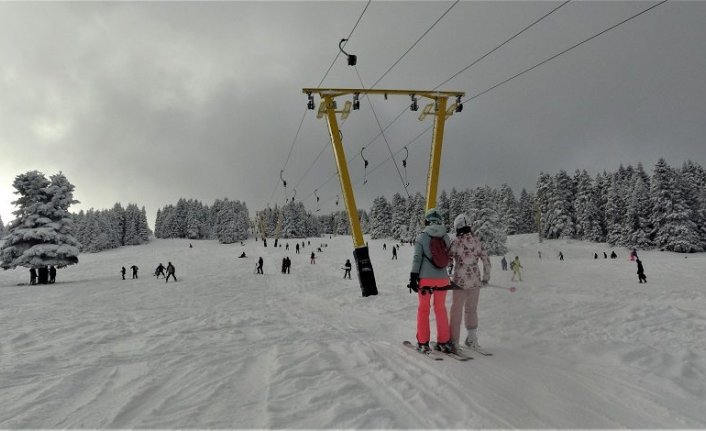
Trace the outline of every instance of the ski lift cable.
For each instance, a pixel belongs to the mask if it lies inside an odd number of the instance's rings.
[[[392,151],[387,137],[384,132],[382,125],[371,101],[366,93],[366,98],[370,106],[371,111],[374,117],[389,151],[391,156],[394,161],[394,155]],[[403,178],[398,166],[396,162],[394,164],[399,177],[405,190],[405,192],[409,198],[409,193],[405,185],[405,181]],[[355,71],[358,78],[362,87],[365,88],[362,78],[356,66],[355,67]],[[366,173],[368,164],[367,160],[364,159],[365,163]],[[367,183],[367,179],[364,175],[364,180],[363,184]],[[362,155],[362,149],[361,151],[361,157]]]
[[[288,155],[281,170],[285,170],[300,132],[301,128],[307,113],[308,109],[305,109],[297,131],[290,147]],[[350,40],[353,34],[368,8],[372,0],[368,0],[356,22],[348,35],[346,43]],[[318,85],[319,88],[323,83],[341,54],[341,51],[339,50],[331,64],[324,74],[324,75]],[[276,185],[267,204],[269,206],[276,192],[278,185]]]
[[[665,3],[670,0],[663,0],[607,28],[602,31],[575,44],[520,72],[474,95],[464,100],[463,103],[471,101],[495,89],[528,72],[537,68],[562,55],[616,28],[621,25],[626,23],[648,12]],[[409,146],[426,133],[432,129],[433,125],[430,125],[414,138],[408,145]],[[372,174],[378,168],[387,162],[392,157],[388,157],[370,170],[369,174]],[[398,150],[400,152],[405,148]]]
[[[392,69],[396,67],[403,58],[428,34],[461,0],[456,0],[409,48],[392,64],[370,88],[374,88]],[[297,186],[311,169],[318,158],[328,147],[328,141],[317,157],[297,184]],[[370,3],[370,0],[369,0],[358,21],[351,32],[345,43],[347,43],[351,35],[357,26]],[[401,117],[407,109],[405,109],[386,127],[380,130],[385,130]],[[377,140],[382,133],[375,136],[369,145]],[[350,163],[356,159],[357,155],[346,162]],[[333,66],[338,56],[336,58],[329,68],[329,72]],[[323,78],[319,85],[319,88],[323,82]],[[345,41],[341,41],[342,44]]]
[[[434,90],[440,87],[454,78],[455,78],[498,50],[531,28],[551,15],[562,7],[571,2],[571,0],[567,0],[551,10],[507,39],[466,66],[459,71],[455,73],[450,77],[433,88]],[[398,121],[407,110],[405,107],[383,130],[386,130]],[[383,133],[378,133],[365,147],[372,145]],[[373,87],[388,73],[393,68],[391,67],[381,78],[377,80]],[[332,175],[323,183],[324,185],[330,181],[336,175]],[[349,163],[354,161],[357,155],[347,161]],[[434,24],[424,33],[426,34],[436,24]],[[328,148],[328,141],[327,145],[323,147],[322,151]],[[421,133],[426,133],[427,129],[426,129]]]
[[[456,0],[419,38],[387,69],[370,88],[375,88],[379,82],[383,80],[392,69],[397,66],[402,59],[427,35],[456,5],[460,2],[460,0]]]
[[[496,84],[491,87],[476,94],[464,100],[463,103],[472,101],[481,96],[539,67],[572,50],[608,32],[642,15],[667,2],[669,0],[663,0],[607,28],[602,31],[575,44],[520,72]]]

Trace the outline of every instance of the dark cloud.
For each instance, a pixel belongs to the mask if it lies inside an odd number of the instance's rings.
[[[0,3],[0,213],[6,223],[11,219],[12,179],[21,172],[35,168],[49,174],[62,170],[76,186],[81,208],[108,208],[116,201],[146,205],[151,218],[158,208],[181,197],[194,197],[209,203],[222,196],[247,201],[251,211],[265,206],[276,189],[271,205],[286,198],[278,180],[303,115],[306,100],[300,89],[317,86],[337,53],[339,39],[347,36],[365,6],[365,2],[290,2],[18,3]],[[703,43],[706,38],[706,2],[670,2],[466,104],[464,111],[447,121],[442,168],[442,188],[510,184],[518,194],[522,186],[532,190],[539,171],[586,169],[593,173],[640,161],[649,169],[660,156],[677,166],[687,159],[706,165],[706,121]],[[560,3],[543,2],[461,2],[378,83],[377,88],[431,89]],[[445,84],[442,89],[465,91],[469,97],[655,3],[633,2],[577,2],[569,4],[497,52]],[[404,192],[400,181],[403,146],[410,148],[407,174],[411,193],[424,190],[431,133],[410,142],[432,123],[418,121],[415,113],[405,112],[378,140],[379,128],[367,99],[341,126],[353,181],[362,180],[361,146],[370,162],[369,171],[396,152],[400,174],[389,160],[356,186],[358,205],[367,208],[373,196]],[[452,2],[372,2],[345,49],[359,56],[358,71],[366,87],[375,83],[447,8]],[[289,197],[297,186],[297,197],[314,209],[314,188],[330,211],[340,190],[324,121],[308,111],[286,168]],[[372,98],[373,109],[385,127],[410,103],[405,97]],[[322,86],[360,88],[359,77],[340,57]]]

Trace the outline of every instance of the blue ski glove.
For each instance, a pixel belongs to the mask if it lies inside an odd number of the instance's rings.
[[[410,290],[410,294],[413,290],[416,294],[417,293],[419,289],[419,274],[417,273],[411,273],[410,276],[410,280],[408,285],[407,286]]]

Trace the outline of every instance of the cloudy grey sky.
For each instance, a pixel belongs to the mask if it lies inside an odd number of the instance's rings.
[[[182,197],[199,199],[208,204],[221,197],[244,200],[251,212],[285,200],[278,173],[284,167],[290,198],[294,190],[311,210],[318,208],[313,192],[317,188],[324,213],[335,209],[335,197],[340,191],[325,122],[306,109],[302,88],[317,86],[336,56],[340,39],[349,35],[367,2],[0,2],[0,214],[5,224],[12,219],[13,179],[17,174],[36,169],[49,175],[62,171],[76,187],[76,198],[82,202],[71,209],[109,208],[116,202],[145,204],[152,225],[157,209]],[[641,161],[649,171],[660,156],[676,167],[689,159],[706,166],[706,1],[671,1],[469,102],[447,122],[441,176],[441,188],[510,184],[518,195],[523,186],[532,191],[539,171],[587,169],[592,174]],[[561,3],[548,1],[490,2],[461,1],[374,87],[378,89],[432,89]],[[656,3],[656,2],[573,1],[440,88],[472,96]],[[357,70],[366,88],[375,83],[454,2],[371,2],[344,49],[358,56]],[[405,192],[392,159],[371,172],[364,186],[361,146],[370,162],[369,171],[391,156],[374,116],[386,127],[410,103],[406,96],[370,97],[341,126],[359,207],[368,208],[373,197]],[[432,123],[407,111],[384,132],[401,171],[405,144],[409,150],[407,174],[411,193],[424,190],[431,134],[412,140]],[[358,76],[341,55],[324,79],[322,87],[361,87]]]

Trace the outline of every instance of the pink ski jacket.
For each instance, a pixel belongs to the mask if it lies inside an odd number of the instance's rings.
[[[452,242],[449,251],[450,256],[453,260],[454,266],[454,270],[452,278],[453,282],[463,289],[476,289],[481,287],[483,281],[489,281],[491,265],[487,252],[483,249],[481,243],[478,238],[469,233],[457,236]],[[481,279],[478,263],[479,258],[483,263],[483,275]]]

